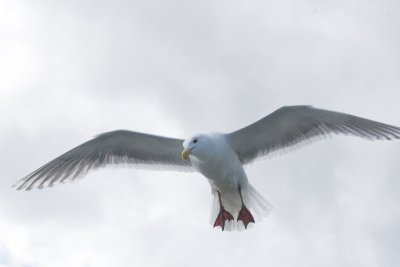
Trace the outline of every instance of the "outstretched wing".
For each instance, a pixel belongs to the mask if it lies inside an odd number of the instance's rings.
[[[400,128],[386,124],[343,113],[319,109],[308,106],[288,106],[279,109],[256,122],[244,128],[226,135],[228,142],[236,153],[243,164],[248,163],[260,156],[266,155],[277,150],[284,149],[315,137],[325,136],[331,134],[337,134],[352,135],[371,140],[387,139],[388,140],[400,138]]]
[[[112,164],[133,164],[139,167],[161,169],[169,169],[185,171],[193,171],[190,161],[185,161],[180,158],[183,140],[163,137],[123,130],[120,130],[101,134],[91,140],[76,147],[44,165],[21,180],[14,185],[19,189],[24,189],[29,190],[35,187],[42,188],[46,186],[52,186],[56,183],[62,183],[68,181],[73,180],[86,174],[92,170]]]

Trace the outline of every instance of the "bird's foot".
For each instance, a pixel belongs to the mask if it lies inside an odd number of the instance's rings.
[[[255,222],[254,218],[250,212],[244,204],[239,212],[238,216],[237,221],[241,220],[243,223],[245,227],[246,230],[249,223],[255,223]]]
[[[232,215],[222,207],[221,207],[220,211],[215,221],[214,226],[215,227],[220,226],[222,229],[223,232],[225,225],[225,221],[227,220],[229,221],[234,219]]]

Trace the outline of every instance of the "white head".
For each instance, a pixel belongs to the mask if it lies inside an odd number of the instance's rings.
[[[213,142],[211,137],[207,135],[202,134],[198,134],[184,141],[183,144],[184,149],[182,152],[182,159],[186,160],[191,156],[198,158],[200,160],[205,160],[211,156],[209,155],[212,155],[213,146]]]

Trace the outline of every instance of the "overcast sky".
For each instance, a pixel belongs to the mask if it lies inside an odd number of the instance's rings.
[[[207,181],[199,174],[109,168],[94,172],[79,182],[31,192],[14,191],[11,184],[60,154],[102,132],[118,129],[125,129],[183,138],[198,132],[232,131],[251,123],[283,105],[308,104],[349,113],[400,126],[400,2],[395,0],[355,0],[185,1],[75,1],[25,1],[1,0],[0,6],[0,267],[50,267],[203,266],[263,266],[280,267],[341,266],[400,267],[400,165],[400,142],[370,142],[350,137],[336,137],[283,156],[257,162],[246,168],[250,181],[274,206],[272,214],[249,230],[241,232],[222,232],[209,226],[211,194]]]

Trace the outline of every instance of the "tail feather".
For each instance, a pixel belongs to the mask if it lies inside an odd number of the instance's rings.
[[[252,185],[248,184],[248,186],[241,189],[244,204],[245,204],[252,214],[254,218],[256,223],[260,222],[263,218],[269,214],[272,209],[272,206]],[[227,220],[225,223],[225,230],[230,231],[240,231],[246,229],[241,221],[237,221],[237,217],[239,212],[241,208],[241,203],[239,193],[236,189],[232,191],[222,192],[221,194],[222,204],[226,210],[232,214],[235,219],[228,222]],[[211,225],[214,225],[215,220],[220,210],[220,205],[217,191],[214,189],[212,189],[213,200],[212,203],[210,221]],[[254,224],[249,224],[249,229]]]

